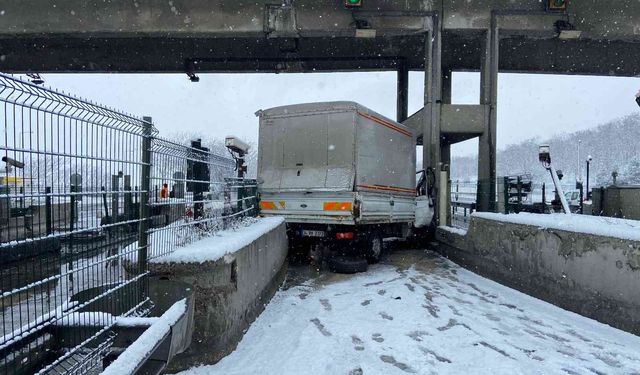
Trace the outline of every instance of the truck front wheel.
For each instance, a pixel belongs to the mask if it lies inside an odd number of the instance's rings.
[[[382,253],[383,247],[383,243],[382,238],[379,234],[375,234],[368,237],[368,238],[364,245],[364,253],[369,263],[378,263],[380,259]]]

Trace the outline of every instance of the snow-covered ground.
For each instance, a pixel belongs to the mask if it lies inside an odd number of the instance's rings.
[[[321,274],[288,289],[279,291],[250,328],[234,352],[215,365],[196,368],[186,371],[182,375],[226,374],[488,374],[640,374],[640,338],[546,303],[481,277],[454,264],[430,251],[422,250],[395,251],[383,264],[372,266],[366,274],[353,275]]]

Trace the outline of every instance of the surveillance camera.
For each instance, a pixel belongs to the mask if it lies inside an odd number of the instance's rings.
[[[225,146],[233,152],[241,153],[246,154],[249,150],[250,146],[246,143],[239,139],[233,136],[227,136],[225,139]]]
[[[24,163],[8,157],[7,156],[3,156],[5,157],[2,157],[2,161],[6,163],[7,165],[15,167],[20,169],[24,168],[25,164]]]
[[[590,154],[587,158],[587,161],[590,161],[588,162],[592,161],[592,157]]]

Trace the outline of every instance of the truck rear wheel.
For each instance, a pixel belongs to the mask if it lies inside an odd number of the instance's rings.
[[[364,253],[369,263],[378,263],[381,257],[383,248],[383,244],[382,237],[378,234],[374,234],[369,237],[365,242]]]

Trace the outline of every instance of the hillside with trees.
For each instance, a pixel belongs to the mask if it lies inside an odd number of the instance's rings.
[[[586,159],[588,155],[592,156],[590,178],[592,187],[611,184],[612,180],[612,172],[618,172],[617,183],[622,184],[640,184],[640,115],[634,114],[601,125],[593,129],[566,134],[548,139],[529,139],[517,144],[511,145],[497,152],[497,172],[498,176],[531,173],[536,180],[546,179],[546,173],[538,161],[538,145],[547,144],[551,147],[552,161],[556,169],[561,169],[565,174],[567,182],[574,181],[578,173],[578,145],[580,140],[580,161],[583,179],[586,178]],[[451,165],[451,180],[474,181],[477,177],[477,156],[453,157]]]

